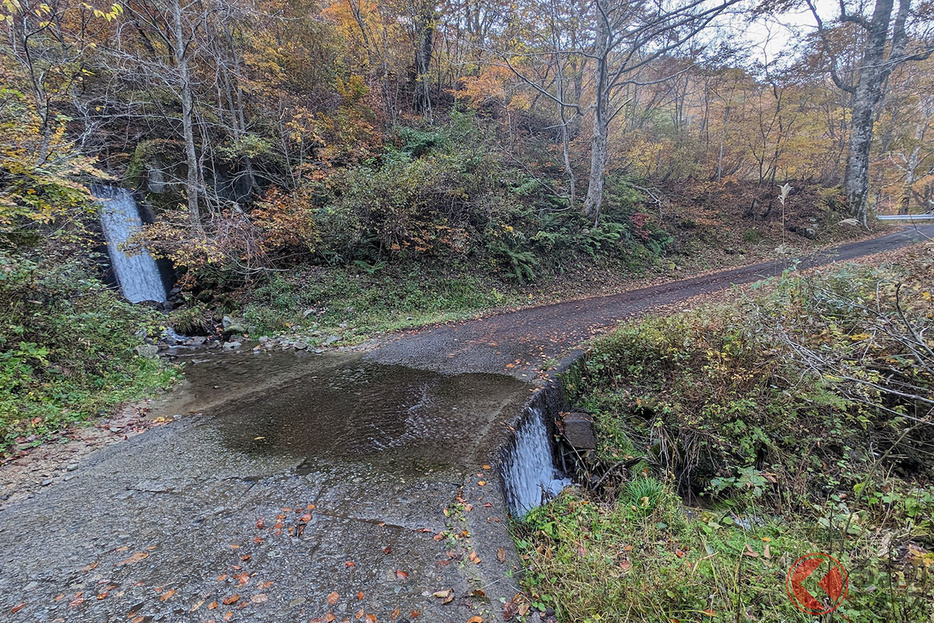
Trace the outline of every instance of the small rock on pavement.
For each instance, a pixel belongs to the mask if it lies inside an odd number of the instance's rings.
[[[228,342],[224,343],[223,348],[226,350],[234,350],[240,348],[242,345],[242,343],[238,341]]]
[[[591,450],[596,449],[597,445],[595,430],[593,419],[588,413],[572,412],[566,415],[564,419],[564,435],[569,444],[577,450]]]

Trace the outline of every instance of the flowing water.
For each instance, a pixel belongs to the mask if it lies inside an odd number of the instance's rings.
[[[99,185],[94,185],[91,191],[101,206],[100,215],[103,232],[107,242],[108,251],[117,281],[125,298],[132,303],[139,303],[149,301],[164,303],[168,297],[156,262],[146,250],[132,254],[124,253],[123,246],[142,229],[142,222],[136,202],[130,191],[125,189]]]
[[[570,480],[562,478],[555,466],[553,448],[541,406],[531,406],[526,409],[525,415],[516,430],[514,438],[505,453],[502,467],[503,481],[507,502],[513,515],[521,517],[537,506],[554,497],[570,484]]]

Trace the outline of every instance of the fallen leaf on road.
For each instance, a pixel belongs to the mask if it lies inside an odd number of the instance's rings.
[[[265,582],[261,582],[257,587],[261,590],[266,590],[271,587],[274,583],[273,581],[267,581]]]
[[[361,601],[364,599],[364,591],[363,593],[362,591],[357,593],[357,598],[360,602]]]
[[[257,604],[262,604],[268,602],[268,595],[260,593],[262,594],[256,594],[251,597],[251,602]]]
[[[337,603],[340,597],[338,593],[336,592],[332,592],[328,595],[327,600],[328,604],[333,606]]]
[[[445,590],[441,591],[437,591],[433,593],[433,597],[444,599],[448,597],[452,594],[452,590]]]
[[[467,620],[467,623],[483,623],[483,621],[482,617],[478,616],[474,616]]]
[[[92,570],[98,566],[98,562],[96,562],[81,568],[80,571],[86,573]]]
[[[504,549],[502,548],[498,548],[497,553],[497,558],[500,563],[505,563],[506,559],[506,553]]]
[[[355,563],[352,561],[347,561],[344,563],[346,568],[350,568],[355,567]]]
[[[165,602],[169,599],[174,595],[175,595],[176,591],[175,589],[171,589],[167,591],[160,597],[161,601]]]
[[[235,603],[240,599],[239,594],[234,594],[223,599],[222,602],[225,605],[229,605]]]
[[[81,604],[84,600],[83,596],[83,592],[78,592],[69,604],[70,607],[75,607]]]
[[[130,557],[120,562],[116,563],[117,567],[133,564],[145,559],[149,557],[149,554],[146,552],[137,552]]]
[[[223,617],[223,620],[226,622],[231,620],[233,616],[234,613],[232,611],[228,611]]]
[[[218,607],[218,603],[216,601],[212,601],[207,607],[207,609],[212,610],[217,608]]]
[[[25,602],[12,607],[10,612],[15,614],[24,608],[26,604],[25,605]]]
[[[198,610],[204,603],[204,600],[200,600],[190,608],[190,612],[194,612]]]
[[[406,579],[410,576],[407,572],[400,570],[396,570],[395,573],[396,577],[400,579]]]

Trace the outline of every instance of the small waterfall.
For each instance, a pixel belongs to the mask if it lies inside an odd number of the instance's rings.
[[[511,513],[517,517],[522,517],[530,510],[559,494],[571,481],[562,477],[555,466],[553,446],[549,438],[548,428],[543,415],[543,407],[534,405],[526,408],[525,414],[515,431],[515,435],[503,458],[502,470],[507,502]]]
[[[100,215],[101,223],[113,269],[124,297],[133,304],[148,301],[163,303],[167,300],[167,294],[156,262],[148,252],[143,251],[134,255],[127,255],[120,248],[143,228],[136,201],[129,190],[107,186],[95,185],[91,189],[93,195],[101,206]]]

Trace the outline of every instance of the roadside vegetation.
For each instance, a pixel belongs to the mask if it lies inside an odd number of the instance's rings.
[[[171,383],[176,374],[171,368],[153,356],[141,356],[136,348],[144,345],[146,338],[159,336],[161,317],[151,309],[131,305],[77,263],[63,258],[10,261],[8,256],[0,253],[0,458],[18,448],[35,445],[66,426],[99,415],[107,415],[120,404],[141,398]]]
[[[580,485],[517,523],[517,541],[529,568],[525,583],[538,604],[555,608],[563,621],[772,621],[807,620],[786,595],[785,575],[799,557],[817,551],[836,557],[849,572],[850,590],[837,615],[852,621],[930,621],[934,615],[934,344],[934,246],[902,253],[880,269],[851,265],[803,278],[788,274],[736,303],[629,323],[596,344],[566,379],[574,404],[593,413],[599,432],[599,450],[577,462]],[[816,584],[826,569],[807,585],[814,596],[828,597]]]

